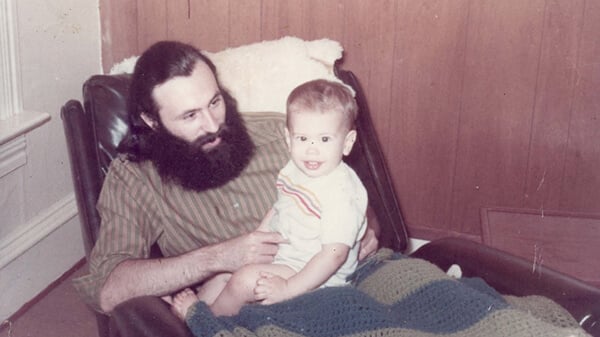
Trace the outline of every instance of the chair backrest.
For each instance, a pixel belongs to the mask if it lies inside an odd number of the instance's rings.
[[[126,101],[130,79],[128,75],[96,75],[87,80],[83,87],[84,106],[77,101],[69,101],[63,107],[61,112],[69,151],[76,197],[79,209],[86,250],[88,254],[97,238],[100,222],[100,218],[95,207],[105,175],[112,160],[116,155],[116,148],[122,138],[127,132]],[[360,84],[352,72],[335,69],[339,78],[354,88],[360,111],[357,126],[359,135],[357,143],[347,161],[355,169],[367,188],[370,202],[378,218],[382,231],[380,239],[382,245],[403,252],[407,245],[407,236],[406,229],[395,193]]]
[[[355,170],[368,190],[369,203],[376,215],[381,228],[380,245],[402,252],[406,250],[408,243],[407,230],[401,210],[377,135],[363,90],[357,77],[350,71],[342,70],[336,67],[336,76],[354,89],[359,112],[356,124],[358,136],[357,141],[351,153],[346,160]]]
[[[96,75],[87,80],[83,86],[84,105],[76,100],[70,100],[62,108],[61,112],[70,160],[75,193],[78,206],[85,249],[88,256],[97,238],[100,225],[100,218],[96,209],[96,205],[104,179],[111,161],[116,155],[116,148],[128,129],[126,113],[126,101],[129,85],[129,75]]]

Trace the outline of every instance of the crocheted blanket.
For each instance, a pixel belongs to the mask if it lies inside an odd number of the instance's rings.
[[[548,299],[537,296],[519,298],[502,296],[479,279],[454,279],[427,261],[396,254],[383,258],[375,259],[358,269],[355,274],[352,286],[323,288],[284,302],[271,305],[246,305],[236,317],[215,317],[204,303],[200,303],[188,313],[186,322],[195,336],[278,336],[311,337],[350,336],[354,337],[381,336],[535,336],[588,336],[566,310]]]

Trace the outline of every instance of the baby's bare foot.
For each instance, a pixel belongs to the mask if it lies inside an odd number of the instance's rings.
[[[182,291],[178,293],[173,297],[172,301],[172,305],[171,309],[174,314],[182,320],[184,320],[188,310],[193,305],[198,301],[197,295],[191,289],[187,288]]]

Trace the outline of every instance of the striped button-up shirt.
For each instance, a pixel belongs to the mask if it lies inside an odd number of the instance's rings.
[[[103,185],[97,207],[102,220],[99,236],[89,259],[90,274],[75,280],[75,285],[87,303],[98,309],[98,293],[111,271],[123,260],[149,257],[151,246],[156,242],[165,256],[172,256],[247,233],[255,229],[276,199],[275,181],[279,171],[289,159],[284,137],[285,116],[281,114],[266,113],[245,116],[246,126],[256,148],[253,158],[241,175],[220,188],[199,192],[185,190],[179,185],[162,181],[151,162],[132,163],[121,157],[113,160]]]

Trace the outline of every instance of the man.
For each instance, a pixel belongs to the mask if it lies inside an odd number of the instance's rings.
[[[283,115],[267,114],[245,118],[245,123],[236,110],[235,102],[219,84],[214,65],[196,49],[186,44],[166,41],[155,44],[140,56],[133,73],[128,104],[130,132],[119,146],[120,157],[114,160],[106,177],[98,204],[102,223],[98,240],[90,256],[90,274],[76,281],[76,285],[88,303],[100,311],[110,312],[120,303],[142,296],[165,296],[182,288],[195,285],[219,272],[232,272],[249,263],[271,263],[283,238],[279,234],[254,231],[276,198],[275,180],[277,173],[288,160],[284,137],[285,120]],[[378,243],[371,228],[362,243],[361,256],[374,251]],[[165,258],[150,258],[150,247],[157,242]]]

